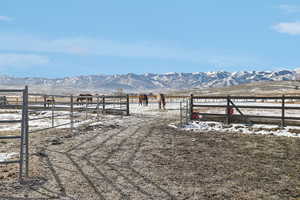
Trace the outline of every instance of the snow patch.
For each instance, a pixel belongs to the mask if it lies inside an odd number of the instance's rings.
[[[238,133],[251,134],[272,135],[278,136],[295,137],[300,137],[300,134],[298,133],[291,132],[291,129],[296,129],[300,131],[300,127],[289,126],[287,127],[281,128],[275,125],[257,125],[249,126],[242,124],[236,124],[226,125],[222,123],[218,122],[214,122],[210,121],[206,122],[197,121],[188,124],[180,128],[183,130],[201,132],[218,132],[223,133],[227,132]],[[172,124],[169,126],[174,127]]]
[[[8,160],[14,156],[19,154],[17,153],[0,153],[0,162],[2,162]]]

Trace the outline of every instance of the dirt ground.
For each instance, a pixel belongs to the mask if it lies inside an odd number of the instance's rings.
[[[0,199],[58,199],[111,200],[118,199],[155,200],[176,199],[180,200],[209,199],[237,199],[300,200],[300,140],[296,138],[225,133],[201,133],[181,131],[167,126],[174,120],[151,117],[137,118],[132,116],[123,118],[122,122],[109,125],[86,126],[72,134],[67,130],[50,131],[46,133],[39,133],[31,138],[31,177],[25,185],[20,185],[17,180],[16,166],[0,166]]]

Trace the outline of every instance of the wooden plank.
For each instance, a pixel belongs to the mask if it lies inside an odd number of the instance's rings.
[[[243,115],[249,118],[262,118],[277,119],[282,119],[282,117],[280,116],[272,116],[256,115]],[[226,114],[209,113],[208,113],[195,112],[192,114],[197,114],[205,116],[205,115],[209,116],[213,116],[213,115],[217,116],[221,116],[226,117]],[[300,120],[300,117],[285,117],[285,120]],[[236,117],[237,116],[241,116],[239,115],[234,115],[236,114],[232,115],[232,116]]]
[[[271,97],[265,96],[230,96],[230,99],[268,99],[273,100],[280,99],[283,97],[279,96],[269,96]],[[194,96],[194,99],[227,99],[227,96]],[[300,96],[296,97],[288,97],[286,98],[295,99],[300,99]]]

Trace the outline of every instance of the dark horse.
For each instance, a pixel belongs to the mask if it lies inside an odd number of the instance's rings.
[[[55,103],[55,99],[53,98],[47,97],[49,96],[44,96],[44,108],[48,107],[49,109],[50,105],[56,104]]]
[[[166,110],[165,105],[166,107],[166,102],[165,95],[161,93],[160,92],[157,96],[157,98],[159,106],[159,110],[163,109]]]
[[[139,105],[143,105],[148,106],[148,96],[146,94],[142,94],[140,95],[139,96]]]
[[[82,104],[83,104],[84,100],[86,103],[92,103],[93,99],[92,101],[92,96],[94,95],[88,94],[79,94],[79,97],[77,97],[76,102]]]

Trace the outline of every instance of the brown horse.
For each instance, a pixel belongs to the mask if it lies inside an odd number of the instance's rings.
[[[143,94],[139,95],[139,105],[142,105],[140,106],[145,105],[143,106],[148,106],[148,96],[146,94]]]
[[[159,108],[160,110],[163,109],[165,110],[166,109],[165,106],[166,104],[165,95],[161,93],[157,95],[158,105],[159,103]]]
[[[45,107],[49,108],[51,106],[49,105],[55,104],[55,99],[53,98],[47,97],[49,96],[44,96],[44,108],[47,108]]]
[[[81,106],[85,100],[86,103],[92,103],[93,99],[92,96],[94,95],[88,94],[79,94],[79,97],[77,97],[76,102],[80,104]]]

